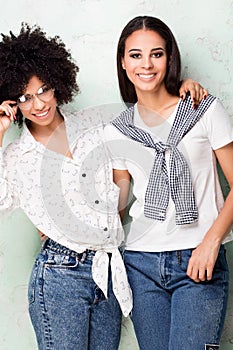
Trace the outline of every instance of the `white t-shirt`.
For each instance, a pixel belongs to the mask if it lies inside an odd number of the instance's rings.
[[[224,202],[222,193],[218,178],[216,167],[216,159],[213,151],[224,146],[233,141],[233,129],[229,118],[220,101],[217,98],[202,117],[188,133],[184,137],[178,146],[184,155],[189,165],[191,173],[195,196],[199,214],[198,222],[191,224],[180,226],[175,224],[175,209],[173,201],[170,198],[165,221],[158,221],[144,217],[144,199],[150,173],[154,160],[154,150],[128,138],[112,125],[105,126],[105,135],[108,147],[113,157],[113,165],[115,169],[124,170],[128,170],[132,177],[133,183],[133,193],[136,198],[129,211],[132,220],[126,242],[126,249],[130,250],[154,252],[167,251],[194,248],[201,242],[205,234],[213,223],[222,207]],[[134,124],[139,127],[148,131],[152,134],[155,140],[162,141],[166,140],[175,117],[176,109],[172,114],[163,124],[157,127],[149,128],[144,124],[138,112],[137,104],[135,105],[134,112]],[[165,155],[168,172],[169,151],[167,151]],[[224,241],[224,243],[232,239],[230,232]]]

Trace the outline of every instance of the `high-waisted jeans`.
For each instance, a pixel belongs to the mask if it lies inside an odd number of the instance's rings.
[[[117,350],[120,340],[121,318],[121,311],[118,303],[112,291],[110,271],[109,273],[108,298],[106,299],[101,291],[92,279],[92,262],[95,251],[89,251],[79,254],[49,239],[47,239],[44,243],[40,252],[35,262],[31,275],[28,293],[30,317],[35,331],[39,350]]]
[[[188,277],[186,273],[189,260],[193,250],[187,250],[158,253],[153,253],[130,251],[125,251],[124,258],[129,280],[133,294],[133,304],[132,319],[139,344],[141,350],[194,350],[217,349],[219,344],[226,312],[228,292],[228,268],[225,256],[225,251],[222,245],[214,268],[212,280],[196,283]]]

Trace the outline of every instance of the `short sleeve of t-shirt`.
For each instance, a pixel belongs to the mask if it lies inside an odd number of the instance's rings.
[[[214,150],[218,149],[224,146],[233,141],[233,126],[229,116],[219,99],[216,98],[206,112],[204,117],[203,122],[207,130],[207,131],[211,146]]]
[[[128,170],[125,159],[121,154],[125,154],[120,151],[121,150],[125,141],[125,136],[118,131],[112,124],[109,124],[105,126],[104,131],[104,135],[106,146],[108,150],[110,153],[112,160],[113,168],[119,170]]]

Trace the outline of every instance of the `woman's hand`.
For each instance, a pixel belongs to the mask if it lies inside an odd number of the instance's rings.
[[[211,280],[213,271],[218,254],[219,253],[220,243],[216,242],[212,242],[204,239],[202,243],[195,249],[193,250],[191,258],[190,258],[187,270],[187,274],[190,278],[196,282],[199,282],[207,280]]]
[[[198,106],[202,99],[207,97],[208,95],[208,90],[207,90],[201,86],[198,82],[196,82],[191,79],[187,79],[182,81],[182,84],[179,91],[180,95],[180,96],[183,100],[185,99],[188,92],[189,92],[193,103],[193,108],[195,108]]]
[[[8,100],[6,101],[4,101],[0,106],[0,134],[3,136],[6,131],[9,127],[12,121],[16,120],[16,116],[17,108],[16,101]]]
[[[213,270],[218,254],[221,243],[233,226],[233,215],[232,217],[233,209],[233,142],[232,142],[214,151],[228,183],[231,189],[220,212],[210,228],[205,235],[201,244],[195,249],[194,249],[187,268],[187,275],[196,282],[211,280]]]

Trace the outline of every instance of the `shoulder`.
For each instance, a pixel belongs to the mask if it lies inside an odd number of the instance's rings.
[[[3,162],[9,165],[16,164],[20,158],[21,156],[20,142],[20,138],[17,138],[17,139],[11,142],[5,146],[2,150]]]
[[[119,116],[114,119],[113,120],[111,123],[116,126],[118,124],[127,124],[133,121],[134,111],[135,105],[134,105],[121,112]]]
[[[224,122],[224,120],[230,120],[230,117],[222,102],[219,98],[215,97],[213,98],[209,104],[209,106],[205,113],[205,119],[208,119],[209,121],[214,120],[218,121],[220,116],[220,119],[222,116],[222,122]]]
[[[132,123],[133,123],[134,110],[134,106],[131,107],[123,111],[115,118],[109,123],[105,125],[104,129],[104,133],[107,140],[112,139],[127,138],[123,133],[122,131],[125,127],[126,126]]]
[[[106,124],[104,128],[104,137],[105,141],[107,141],[117,139],[122,139],[127,137],[117,128],[111,123],[107,124]]]
[[[226,112],[226,110],[224,106],[222,101],[219,99],[221,98],[215,97],[213,101],[212,102],[210,108],[211,106],[212,110],[222,111]]]
[[[18,138],[13,141],[12,141],[6,145],[3,149],[3,151],[4,155],[17,154],[20,152],[20,137],[16,137]]]
[[[233,125],[229,115],[227,111],[224,107],[222,102],[217,97],[205,113],[201,121],[207,130],[208,136],[211,141],[212,149],[216,149],[220,148],[233,141]]]

